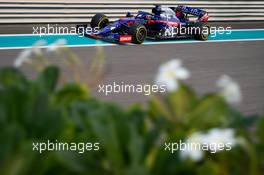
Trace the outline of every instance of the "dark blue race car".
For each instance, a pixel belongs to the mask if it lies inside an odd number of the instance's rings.
[[[100,39],[118,42],[129,42],[137,44],[143,43],[146,38],[151,39],[171,39],[185,37],[191,37],[200,40],[207,40],[210,33],[210,28],[208,24],[208,13],[200,9],[185,6],[171,7],[161,7],[160,5],[156,5],[152,10],[152,13],[140,11],[134,17],[131,13],[127,13],[126,17],[120,19],[113,22],[109,22],[109,20],[105,15],[100,13],[95,15],[92,19],[90,24],[92,28],[98,28],[98,32],[89,36]],[[191,20],[193,17],[197,18]]]

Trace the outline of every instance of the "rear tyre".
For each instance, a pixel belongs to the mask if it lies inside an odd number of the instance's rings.
[[[193,25],[193,27],[197,27],[200,28],[199,32],[194,34],[194,39],[199,40],[205,41],[208,40],[208,39],[210,35],[210,26],[208,24],[204,23],[197,23]]]
[[[103,14],[99,13],[95,15],[92,17],[91,23],[91,27],[94,28],[99,27],[97,28],[101,29],[108,25],[109,23],[109,19]]]
[[[130,25],[130,26],[128,30],[128,35],[129,33],[132,37],[132,43],[137,44],[142,44],[146,38],[147,36],[147,30],[145,26],[141,24],[134,24]]]

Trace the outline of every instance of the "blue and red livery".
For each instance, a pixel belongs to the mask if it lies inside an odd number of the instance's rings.
[[[203,32],[203,30],[211,30],[207,23],[208,21],[208,14],[206,11],[196,8],[186,6],[170,7],[161,7],[160,5],[157,5],[152,9],[152,13],[140,11],[134,16],[129,13],[124,17],[110,23],[108,19],[104,14],[96,14],[92,19],[91,23],[91,27],[99,29],[97,33],[88,36],[96,38],[110,41],[121,42],[131,42],[137,44],[143,43],[146,38],[151,39],[168,39],[184,37],[193,37],[200,40],[207,40],[210,32]],[[196,27],[202,30],[198,33],[187,33],[183,34],[178,30],[182,30],[184,28],[190,29],[192,27]],[[193,20],[190,19],[190,15],[197,18]],[[170,35],[172,34],[167,31],[172,31],[174,35]],[[176,34],[175,31],[179,31]]]

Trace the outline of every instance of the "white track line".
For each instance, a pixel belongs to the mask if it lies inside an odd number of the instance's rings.
[[[243,39],[225,40],[217,40],[199,41],[178,41],[160,42],[156,42],[144,43],[141,45],[156,45],[173,44],[196,44],[209,43],[226,42],[239,42],[248,41],[246,42],[253,41],[264,41],[264,38],[259,38],[257,39]],[[94,44],[90,45],[73,45],[59,46],[62,47],[69,47],[73,48],[84,47],[88,47],[105,46],[125,46],[129,45],[140,46],[140,45],[129,44],[125,45],[113,44]],[[33,48],[31,47],[7,47],[5,48],[0,48],[0,50],[11,50],[22,49]],[[51,46],[40,46],[42,47],[37,47],[40,48],[48,48]]]

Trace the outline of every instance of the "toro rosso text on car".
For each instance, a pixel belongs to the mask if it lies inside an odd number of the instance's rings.
[[[198,40],[207,40],[210,34],[210,28],[208,24],[208,13],[203,10],[186,6],[170,7],[161,7],[160,5],[156,5],[152,10],[152,13],[140,11],[134,16],[130,13],[127,13],[125,17],[109,23],[109,19],[103,14],[99,13],[93,16],[90,24],[92,28],[98,28],[97,32],[88,36],[90,36],[99,39],[107,40],[117,42],[129,42],[137,44],[143,43],[146,38],[151,39],[171,39],[183,37],[191,37]],[[197,17],[193,20],[189,20],[190,16]]]

